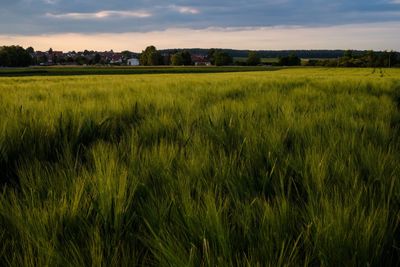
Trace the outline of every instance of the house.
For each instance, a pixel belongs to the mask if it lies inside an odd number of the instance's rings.
[[[121,53],[116,53],[112,54],[110,62],[112,64],[121,64],[123,62],[122,55]]]
[[[131,58],[127,60],[127,65],[130,66],[139,66],[139,60],[136,58]]]
[[[207,59],[207,57],[199,55],[192,55],[191,60],[192,58],[192,63],[196,66],[211,66],[211,62]]]

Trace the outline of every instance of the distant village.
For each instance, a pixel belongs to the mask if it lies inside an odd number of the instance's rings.
[[[114,52],[113,50],[101,52],[95,51],[89,51],[87,50],[78,52],[72,51],[66,52],[49,49],[48,51],[30,51],[27,48],[33,60],[33,65],[47,66],[58,65],[106,65],[129,66],[140,66],[140,54],[128,51]],[[211,64],[210,60],[205,55],[190,55],[190,65],[203,65],[207,66]],[[173,54],[169,52],[170,53],[160,53],[160,65],[170,65]]]
[[[127,65],[139,65],[139,60],[133,53],[129,53],[115,52],[113,50],[101,52],[91,51],[86,50],[81,52],[69,51],[71,52],[55,51],[50,49],[47,51],[34,51],[30,53],[33,59],[35,65],[39,65],[44,66],[61,64],[64,65],[83,65],[104,64]]]

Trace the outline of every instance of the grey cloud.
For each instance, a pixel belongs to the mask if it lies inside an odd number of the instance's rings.
[[[150,17],[153,15],[151,13],[144,11],[121,11],[106,10],[102,11],[89,13],[61,13],[57,14],[51,13],[46,13],[46,16],[50,18],[62,19],[71,20],[93,20],[91,19],[99,20],[115,18],[145,18]]]
[[[335,1],[321,0],[278,0],[274,1],[262,0],[213,1],[209,0],[200,1],[196,0],[184,1],[139,0],[135,1],[117,0],[113,1],[105,0],[9,0],[0,0],[2,8],[0,10],[0,34],[37,34],[71,32],[90,33],[96,33],[163,30],[169,28],[180,28],[237,27],[249,27],[283,25],[321,26],[392,21],[400,21],[400,9],[399,0],[359,0],[349,1],[339,0]]]

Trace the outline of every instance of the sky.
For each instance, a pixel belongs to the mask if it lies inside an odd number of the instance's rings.
[[[80,50],[84,49],[104,51],[113,49],[115,51],[128,50],[140,52],[148,45],[155,45],[158,49],[171,48],[225,48],[263,50],[298,49],[323,49],[400,50],[400,0],[277,0],[273,1],[267,0],[189,0],[184,1],[148,0],[16,0],[0,0],[0,45],[8,45],[17,44],[25,47],[31,46],[39,50],[46,50],[51,47],[55,50]]]

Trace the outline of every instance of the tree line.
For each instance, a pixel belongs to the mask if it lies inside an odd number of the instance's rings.
[[[145,66],[168,65],[183,66],[181,65],[188,66],[192,65],[195,63],[192,59],[192,55],[189,51],[185,50],[171,50],[167,53],[159,51],[153,46],[148,46],[140,55],[140,64]],[[219,49],[212,48],[208,52],[207,56],[204,56],[202,59],[208,62],[212,65],[221,66],[226,65],[230,65],[234,62],[232,56],[225,52]]]
[[[335,59],[343,56],[346,50],[341,50],[335,49],[337,50],[256,50],[257,54],[262,58],[276,59],[282,57],[287,57],[293,54],[297,55],[299,58],[308,59]],[[194,48],[189,48],[187,49],[161,49],[160,52],[163,53],[169,53],[173,51],[180,51],[185,50],[195,55],[207,55],[210,49]],[[234,58],[246,58],[250,51],[248,50],[226,49],[222,49],[222,51],[226,52]],[[367,51],[363,50],[352,50],[352,53],[356,56],[362,55]]]
[[[200,63],[207,65],[223,66],[228,65],[239,65],[256,66],[261,64],[261,59],[260,54],[254,51],[250,51],[245,62],[234,61],[234,57],[224,50],[212,48],[208,50],[206,56],[200,56],[201,62],[197,62],[188,50],[171,50],[164,52],[158,50],[153,45],[149,46],[138,55],[140,64],[144,66],[172,65],[175,66],[188,66]],[[99,65],[105,65],[107,63],[98,52],[86,50],[80,53],[72,52],[73,56],[61,56],[50,49],[44,53],[42,52],[35,54],[35,50],[31,47],[24,49],[19,46],[5,46],[0,48],[0,66],[5,67],[24,67],[32,65],[46,65],[50,62],[52,66],[56,64]],[[281,65],[292,65],[292,55],[281,59]],[[137,54],[127,51],[120,52],[125,59],[131,57],[137,56]],[[116,64],[124,64],[122,62]]]
[[[392,51],[388,52],[388,51],[381,52],[367,51],[361,54],[355,52],[351,50],[346,50],[342,56],[336,59],[325,59],[323,60],[319,59],[315,59],[309,60],[303,65],[308,66],[315,66],[338,67],[384,67],[400,67],[400,53]]]
[[[121,65],[125,65],[127,59],[133,57],[138,57],[140,65],[147,66],[167,65],[182,66],[188,66],[198,64],[221,66],[228,65],[238,65],[249,66],[266,65],[261,61],[265,51],[248,51],[244,60],[239,60],[234,57],[235,53],[228,51],[240,51],[242,50],[210,49],[177,49],[159,50],[154,46],[149,46],[139,54],[128,51],[117,53],[126,61],[112,62],[112,64]],[[400,53],[392,51],[388,52],[363,51],[365,52],[349,50],[342,51],[342,55],[336,58],[320,59],[310,59],[302,61],[299,55],[295,52],[279,51],[284,54],[279,56],[277,62],[268,63],[269,65],[278,66],[300,66],[298,65],[311,66],[344,67],[400,67]],[[103,55],[105,52],[87,51],[78,53],[72,52],[73,56],[61,56],[50,49],[45,53],[36,54],[32,47],[25,49],[19,46],[4,46],[0,48],[0,67],[24,67],[32,65],[46,64],[50,62],[52,64],[103,65],[110,64],[110,60],[106,61]],[[332,53],[335,54],[341,50],[333,50]],[[324,50],[318,53],[328,53]],[[196,51],[203,54],[194,54]],[[108,53],[114,54],[112,50]]]

